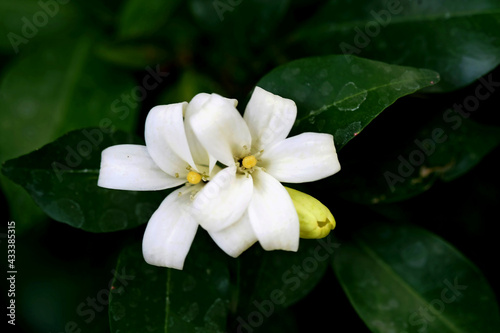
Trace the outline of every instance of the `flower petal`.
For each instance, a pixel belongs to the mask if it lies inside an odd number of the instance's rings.
[[[209,234],[218,246],[229,255],[236,258],[243,252],[253,245],[257,240],[252,228],[248,214],[245,213],[239,220],[228,227],[219,231],[209,231]]]
[[[98,186],[113,189],[140,191],[145,191],[160,190],[177,186],[186,182],[186,180],[170,176],[158,167],[149,154],[146,146],[125,144],[112,146],[107,148],[102,151],[101,163],[98,181]]]
[[[234,156],[242,156],[249,152],[251,145],[251,136],[248,127],[236,108],[237,101],[225,98],[216,94],[212,94],[200,107],[200,111],[194,114],[190,118],[190,124],[196,135],[209,154],[224,164],[230,166],[234,165]],[[244,147],[248,147],[246,151]]]
[[[193,168],[194,165],[187,140],[183,122],[183,112],[187,105],[187,102],[174,104],[157,106],[151,109],[146,118],[145,135],[146,145],[151,156],[161,169],[173,176],[177,174],[184,178],[187,173],[186,167],[190,164]]]
[[[192,204],[193,214],[202,227],[209,231],[217,231],[225,228],[232,224],[240,218],[246,210],[252,197],[253,182],[251,177],[247,177],[242,174],[236,174],[236,167],[232,166],[219,171],[216,176],[211,179],[196,196]]]
[[[209,169],[208,172],[210,176],[214,166],[217,160],[213,156],[209,155],[203,146],[199,141],[190,125],[190,120],[192,116],[202,110],[201,108],[204,103],[210,98],[210,95],[205,93],[200,93],[195,95],[188,105],[185,112],[185,119],[184,123],[186,135],[191,151],[194,161],[197,166],[205,167]]]
[[[252,148],[258,150],[265,149],[286,138],[290,131],[295,121],[297,113],[297,108],[294,101],[273,94],[259,87],[255,87],[254,91],[246,107],[244,118],[249,128],[252,138]]]
[[[303,134],[288,138],[265,150],[261,157],[261,164],[267,172],[281,182],[296,183],[315,181],[332,175],[340,170],[340,166],[333,141],[333,136],[329,134],[317,133],[301,133]]]
[[[264,171],[257,170],[252,174],[254,181],[254,189],[252,199],[248,208],[248,213],[252,227],[260,243],[265,250],[273,250],[278,249],[292,251],[297,251],[299,243],[299,222],[297,214],[292,201],[285,188],[275,179]]]
[[[184,261],[188,253],[197,230],[198,224],[191,215],[189,211],[189,206],[191,202],[190,193],[195,187],[193,186],[185,186],[180,189],[171,193],[162,203],[152,216],[149,221],[146,228],[142,243],[143,255],[146,262],[152,265],[179,269],[183,268]]]

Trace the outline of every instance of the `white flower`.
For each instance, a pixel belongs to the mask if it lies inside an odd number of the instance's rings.
[[[229,255],[236,257],[258,240],[265,250],[279,249],[297,252],[299,240],[299,220],[290,196],[280,182],[295,183],[314,181],[330,176],[339,171],[340,167],[333,141],[333,135],[316,133],[304,133],[286,139],[294,123],[297,111],[295,103],[291,100],[283,98],[256,87],[242,117],[236,109],[237,101],[227,99],[215,94],[199,96],[198,112],[188,119],[192,129],[208,153],[228,167],[218,173],[194,199],[193,204],[199,224],[207,230],[216,243]]]
[[[147,116],[145,127],[145,136],[146,146],[128,144],[112,146],[103,151],[98,186],[113,189],[143,191],[160,190],[185,185],[167,196],[149,220],[143,239],[143,254],[146,261],[153,265],[182,269],[186,257],[196,233],[198,224],[191,214],[190,207],[193,197],[220,168],[215,165],[216,160],[211,158],[195,137],[186,120],[199,111],[199,106],[196,96],[189,104],[185,102],[154,107]]]

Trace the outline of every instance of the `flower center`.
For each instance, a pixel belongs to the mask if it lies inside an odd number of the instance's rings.
[[[197,184],[202,180],[202,176],[198,173],[194,171],[190,171],[187,175],[187,181],[191,184]]]
[[[248,156],[244,157],[241,162],[242,166],[247,169],[250,169],[257,165],[257,159],[255,156],[251,155]]]

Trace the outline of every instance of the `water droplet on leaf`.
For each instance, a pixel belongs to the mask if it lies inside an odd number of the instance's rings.
[[[352,81],[344,85],[337,95],[333,103],[339,110],[344,111],[353,111],[357,110],[366,99],[368,94],[366,90],[358,88]]]
[[[338,144],[343,145],[345,144],[351,139],[355,136],[354,133],[359,133],[361,130],[361,122],[354,122],[349,125],[345,128],[341,129],[337,129],[334,135],[335,139]]]

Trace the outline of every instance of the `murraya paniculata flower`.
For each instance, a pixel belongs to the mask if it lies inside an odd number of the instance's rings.
[[[229,255],[236,257],[257,241],[266,250],[280,250],[298,251],[300,231],[298,214],[289,193],[280,182],[293,183],[312,182],[332,175],[340,170],[332,135],[319,133],[304,133],[288,138],[287,137],[296,119],[297,109],[294,101],[272,94],[259,87],[256,87],[242,117],[236,108],[238,101],[225,98],[215,94],[201,94],[197,96],[197,105],[198,111],[187,120],[199,141],[209,154],[226,166],[205,185],[204,191],[195,197],[192,205],[197,219],[201,226],[206,229],[217,244]]]
[[[186,257],[196,233],[198,224],[190,209],[193,198],[220,169],[216,164],[216,160],[209,155],[197,139],[186,121],[200,110],[196,96],[189,104],[185,102],[168,105],[156,106],[148,113],[145,126],[145,146],[128,144],[112,146],[103,150],[98,185],[105,188],[124,190],[143,191],[161,190],[184,185],[169,194],[154,213],[148,222],[143,240],[143,254],[146,261],[153,265],[182,269]]]
[[[189,102],[154,107],[147,116],[145,127],[145,146],[127,144],[108,147],[102,153],[98,186],[120,190],[149,191],[180,187],[167,196],[149,220],[143,239],[143,254],[146,261],[153,265],[182,269],[199,224],[206,229],[217,244],[229,255],[236,257],[258,240],[265,250],[283,250],[296,251],[304,226],[299,226],[299,219],[304,220],[314,237],[322,237],[328,225],[323,223],[323,212],[317,215],[317,203],[304,203],[303,196],[290,195],[280,182],[297,183],[313,181],[328,177],[340,170],[332,135],[307,132],[287,139],[296,117],[297,110],[294,102],[256,87],[243,117],[237,111],[237,100],[225,98],[216,94],[198,94]],[[332,216],[328,223],[335,223]]]

